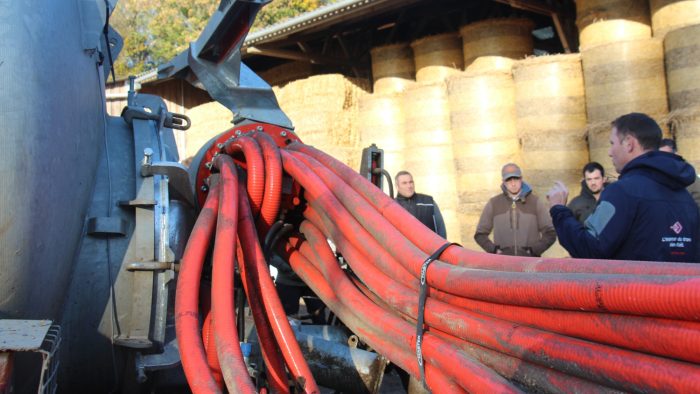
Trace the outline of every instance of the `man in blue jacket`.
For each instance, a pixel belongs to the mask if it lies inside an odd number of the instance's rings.
[[[700,214],[697,206],[685,188],[695,180],[695,169],[677,155],[658,151],[662,133],[656,122],[645,114],[631,113],[620,117],[612,122],[609,153],[616,171],[620,174],[619,180],[606,187],[602,193],[599,204],[591,216],[582,224],[575,219],[572,211],[565,206],[569,191],[558,181],[548,194],[551,215],[560,243],[573,257],[584,258],[684,262],[700,262]]]

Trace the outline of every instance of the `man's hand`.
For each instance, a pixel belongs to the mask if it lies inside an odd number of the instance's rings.
[[[568,190],[564,184],[560,181],[556,181],[554,185],[547,194],[547,199],[551,207],[555,205],[566,205],[568,197]]]

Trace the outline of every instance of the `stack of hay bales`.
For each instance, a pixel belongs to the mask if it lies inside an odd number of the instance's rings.
[[[450,113],[448,103],[446,87],[444,83],[424,84],[419,83],[403,93],[402,105],[405,116],[405,147],[404,151],[405,167],[413,175],[417,192],[432,195],[440,209],[446,225],[448,239],[457,241],[461,238],[459,222],[457,215],[457,190],[455,169],[452,150],[453,145],[450,129]]]
[[[461,224],[462,242],[465,247],[480,250],[473,237],[482,210],[489,198],[500,192],[501,176],[500,171],[502,166],[508,162],[520,163],[520,148],[517,136],[515,104],[515,87],[511,72],[492,71],[483,73],[466,72],[448,79],[448,92],[454,157],[457,176],[451,182],[456,182],[459,195],[459,220]]]
[[[374,93],[381,94],[385,94],[398,93],[402,92],[415,83],[415,67],[413,59],[413,53],[410,47],[407,43],[400,43],[391,45],[376,47],[370,50],[372,71],[374,82],[373,89]]]
[[[560,180],[573,192],[579,189],[581,177],[581,169],[588,161],[589,156],[586,138],[586,110],[582,68],[579,54],[547,56],[529,58],[516,63],[513,69],[515,85],[516,119],[521,146],[522,162],[526,180],[538,195],[544,196],[555,180]]]
[[[361,153],[360,139],[357,125],[359,102],[360,98],[367,94],[369,83],[365,80],[350,79],[340,74],[315,75],[314,76],[289,83],[279,90],[278,99],[281,109],[287,114],[295,128],[295,132],[304,143],[315,147],[325,152],[355,169],[359,168]]]
[[[260,73],[259,76],[272,86],[282,86],[292,81],[309,77],[312,73],[312,68],[310,63],[306,61],[293,61],[276,66]]]
[[[665,76],[663,70],[663,49],[661,40],[651,38],[651,27],[648,2],[636,0],[578,0],[576,4],[577,10],[577,24],[579,28],[586,97],[590,159],[601,163],[609,175],[614,176],[615,172],[608,154],[609,142],[610,122],[622,115],[632,112],[645,112],[659,121],[667,117],[668,111]]]
[[[534,25],[532,21],[525,19],[490,19],[463,26],[459,31],[462,38],[462,49],[466,70],[474,72],[497,71],[510,71],[513,61],[532,54],[534,45],[531,32]]]
[[[185,132],[185,157],[183,161],[191,160],[197,153],[202,146],[211,139],[219,134],[232,128],[232,122],[233,116],[232,111],[215,101],[203,104],[189,110],[187,114],[191,121],[191,127]]]
[[[651,38],[651,27],[649,15],[649,6],[647,1],[639,0],[576,0],[577,22],[579,31],[580,47],[585,48],[610,43],[629,40]]]
[[[700,25],[694,25],[672,31],[666,34],[665,41],[665,56],[671,112],[670,118],[673,132],[681,155],[695,167],[700,169],[700,78],[697,77],[700,73]]]
[[[615,173],[608,155],[610,122],[619,116],[632,112],[646,113],[658,121],[666,117],[668,113],[667,97],[662,42],[657,39],[644,39],[607,44],[585,49],[582,54],[586,96],[587,113],[589,125],[589,145],[591,161],[600,162],[611,176]]]
[[[581,170],[588,161],[589,155],[586,137],[586,109],[582,67],[580,54],[571,54],[530,58],[516,62],[513,69],[515,85],[516,119],[521,146],[524,180],[531,185],[539,198],[544,198],[556,179],[562,182],[569,188],[571,199],[580,191]],[[567,252],[556,242],[545,252],[544,257],[560,257],[567,256]]]
[[[358,126],[362,148],[375,144],[384,151],[384,167],[393,178],[397,172],[404,169],[404,152],[405,142],[404,117],[401,105],[401,95],[397,94],[374,94],[361,97],[359,101]]]
[[[463,59],[460,38],[456,33],[447,33],[419,39],[410,44],[413,49],[417,82],[427,84],[431,83],[442,82],[449,76],[460,72],[463,67]]]
[[[700,1],[694,0],[650,0],[651,16],[651,20],[654,37],[664,38],[665,34],[679,28],[700,23]]]

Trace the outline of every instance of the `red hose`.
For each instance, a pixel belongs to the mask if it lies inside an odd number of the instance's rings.
[[[243,135],[225,144],[225,152],[230,155],[243,154],[247,168],[247,198],[249,199],[253,215],[257,216],[260,211],[263,199],[265,180],[265,170],[262,150],[254,138]]]
[[[261,132],[254,133],[254,138],[262,149],[265,169],[265,180],[264,195],[260,215],[256,221],[259,235],[262,238],[270,228],[276,219],[279,212],[281,199],[282,181],[282,164],[279,151],[272,138],[268,134]]]
[[[327,283],[332,283],[336,294],[343,304],[347,305],[359,320],[371,322],[368,326],[379,328],[379,333],[385,340],[393,342],[397,346],[405,347],[415,351],[415,329],[398,317],[379,308],[360,293],[341,271],[327,243],[317,243],[313,249],[307,243],[291,241],[299,246],[298,250],[312,263],[321,274]],[[519,392],[510,383],[495,373],[449,345],[428,332],[424,337],[423,353],[427,365],[433,364],[464,389],[471,392]]]
[[[574,265],[570,259],[546,259],[496,255],[467,250],[457,246],[452,246],[443,253],[441,260],[455,264],[470,267],[509,271],[548,272],[560,272],[659,275],[700,276],[700,265],[694,264],[607,260],[577,259]],[[310,146],[295,142],[288,146],[288,149],[306,154],[324,165],[361,195],[363,200],[372,206],[409,240],[427,254],[431,253],[443,245],[446,241],[425,227],[416,219],[370,182],[334,158]]]
[[[696,297],[697,289],[700,284],[700,278],[676,276],[577,274],[566,274],[552,273],[545,276],[538,273],[493,271],[460,267],[436,261],[430,267],[429,283],[432,287],[458,296],[515,305],[526,305],[546,308],[623,313],[691,320],[700,320],[700,297]],[[388,226],[382,227],[372,236],[344,208],[354,209],[356,217],[372,215],[371,209],[363,209],[366,205],[343,206],[332,194],[345,195],[350,192],[340,186],[329,188],[300,161],[287,152],[282,152],[284,169],[301,183],[309,195],[312,206],[317,203],[322,210],[339,219],[335,221],[341,232],[347,235],[356,247],[380,253],[384,250],[391,250],[401,258],[389,262],[397,261],[416,278],[419,274],[421,265],[426,256],[413,253],[400,247],[404,242],[383,234],[381,230],[389,231]],[[382,242],[382,246],[376,246],[375,238]]]
[[[199,320],[198,295],[202,270],[210,239],[214,231],[219,200],[219,185],[214,180],[209,194],[195,224],[182,257],[177,284],[175,307],[175,317],[176,333],[184,372],[193,393],[217,393],[221,392],[210,370],[199,330]]]
[[[267,367],[267,377],[273,393],[289,393],[287,377],[282,358],[264,308],[260,291],[256,284],[256,279],[249,272],[246,268],[240,242],[238,242],[237,257],[238,265],[244,288],[250,307],[253,317],[264,363]]]
[[[429,326],[458,337],[525,360],[550,366],[567,373],[625,390],[637,390],[641,387],[672,387],[676,390],[685,391],[700,387],[700,368],[686,364],[565,337],[526,327],[513,328],[512,324],[459,309],[447,304],[428,298],[425,309],[426,322]],[[355,249],[343,250],[354,271],[372,291],[398,311],[413,318],[417,315],[418,292],[395,282],[378,270]],[[318,251],[328,247],[324,234],[308,222],[302,222],[301,229],[313,249]],[[605,380],[601,382],[598,371],[604,371]],[[635,381],[634,387],[627,384],[626,380]],[[302,253],[306,244],[300,246]]]
[[[212,312],[214,323],[214,334],[217,354],[228,391],[234,393],[254,393],[255,389],[247,370],[241,351],[234,313],[235,309],[233,297],[234,291],[234,261],[236,245],[236,239],[238,184],[235,165],[231,157],[224,155],[217,155],[214,165],[220,170],[221,181],[219,207],[219,215],[217,220],[216,239],[213,253],[212,288]]]
[[[271,279],[269,271],[256,234],[252,212],[241,188],[239,202],[239,236],[248,275],[252,274],[259,287],[265,309],[274,334],[286,364],[297,383],[303,388],[305,393],[318,393],[319,389],[303,356],[277,294],[274,284]]]
[[[464,351],[472,357],[493,369],[502,376],[515,381],[537,392],[560,393],[570,392],[583,393],[596,393],[613,392],[618,393],[619,391],[548,368],[514,357],[506,355],[470,342],[464,341],[435,329],[430,328],[432,333],[446,341],[450,342]],[[350,277],[356,287],[372,301],[385,309],[390,307],[358,279]],[[414,325],[416,324],[416,320],[402,313],[399,317]]]
[[[203,342],[208,364],[211,370],[214,379],[219,389],[223,389],[224,385],[224,381],[216,350],[216,346],[214,338],[212,334],[213,329],[212,316],[211,312],[207,314],[202,327],[202,340]]]
[[[288,243],[285,247],[284,253],[294,271],[305,283],[309,283],[311,288],[336,314],[352,331],[356,333],[374,349],[416,377],[419,375],[415,353],[409,352],[406,347],[398,346],[390,341],[383,340],[381,333],[375,333],[376,328],[369,325],[365,319],[359,318],[352,313],[352,309],[343,304],[337,297],[336,292],[307,258]],[[435,393],[455,393],[464,392],[463,389],[432,364],[428,363],[426,367],[426,381]]]

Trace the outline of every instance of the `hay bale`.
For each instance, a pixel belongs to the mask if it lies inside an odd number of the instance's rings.
[[[456,214],[457,206],[457,189],[450,128],[450,116],[445,83],[418,84],[404,92],[402,96],[402,107],[405,118],[405,148],[404,152],[405,168],[413,175],[417,192],[431,194],[439,206],[445,221],[448,239],[457,241],[461,238],[459,222]]]
[[[531,20],[518,18],[508,19],[491,19],[473,23],[463,26],[460,30],[465,65],[468,71],[477,72],[500,71],[510,71],[514,59],[520,59],[533,53],[533,40],[531,32],[534,25]]]
[[[650,0],[651,18],[654,37],[662,38],[669,32],[683,27],[700,23],[700,1],[696,0]]]
[[[404,121],[401,103],[401,95],[395,94],[387,94],[381,95],[376,94],[366,95],[359,100],[358,124],[361,144],[362,148],[375,144],[384,151],[384,167],[393,177],[400,170],[404,169],[404,156],[405,138]]]
[[[651,24],[649,16],[649,6],[647,1],[637,0],[576,0],[577,19],[576,23],[579,30],[579,38],[581,50],[585,48],[615,42],[651,38]]]
[[[202,146],[212,138],[221,133],[232,128],[232,124],[233,116],[231,111],[216,101],[202,104],[191,109],[186,113],[191,121],[191,126],[185,133],[185,155],[183,159],[191,159],[199,150]]]
[[[367,94],[369,83],[365,80],[351,79],[339,74],[330,74],[313,76],[306,79],[294,81],[281,88],[278,97],[280,106],[291,120],[300,139],[305,143],[336,155],[336,158],[353,168],[358,169],[361,157],[361,148],[357,122],[359,106],[358,102],[361,97]]]
[[[510,72],[472,73],[468,72],[449,78],[448,83],[448,95],[450,111],[450,118],[459,202],[458,213],[461,224],[462,242],[465,247],[480,250],[473,238],[480,214],[488,199],[499,192],[501,183],[500,172],[502,165],[508,162],[519,162],[520,145],[517,136],[515,106],[515,86]]]
[[[374,77],[374,93],[383,94],[398,93],[403,91],[414,84],[415,72],[415,67],[413,59],[413,53],[410,47],[407,43],[383,46],[372,48],[370,52],[371,56],[373,79]]]
[[[292,61],[269,69],[259,73],[260,77],[272,86],[282,86],[292,81],[309,77],[312,73],[312,68],[310,63],[305,61]]]
[[[516,119],[521,148],[523,169],[528,182],[539,196],[544,196],[555,180],[559,180],[572,190],[578,190],[581,178],[580,171],[587,162],[589,157],[586,136],[586,109],[582,67],[579,54],[535,57],[519,61],[513,67],[513,76],[515,84]]]
[[[582,56],[586,97],[587,114],[589,123],[609,122],[621,115],[631,112],[643,112],[659,120],[668,114],[668,109],[662,43],[657,38],[614,43],[588,48],[582,52]]]
[[[462,70],[463,66],[463,59],[460,39],[456,33],[447,33],[418,39],[410,44],[413,49],[416,74],[416,80],[420,83],[427,83],[442,82],[448,77]]]
[[[671,110],[676,110],[700,106],[700,63],[700,24],[675,30],[667,34],[664,41],[665,51],[666,73],[668,85],[668,93]]]
[[[672,112],[669,116],[672,132],[676,141],[678,149],[678,153],[697,169],[700,169],[700,133],[697,132],[700,130],[700,106],[688,108]]]

